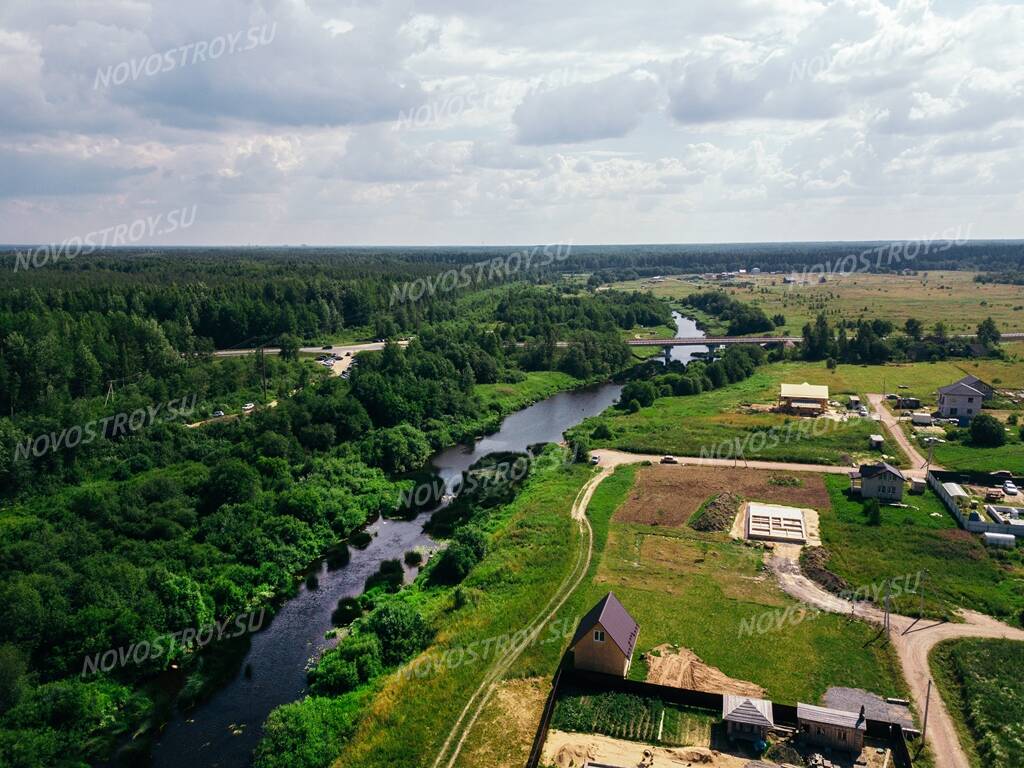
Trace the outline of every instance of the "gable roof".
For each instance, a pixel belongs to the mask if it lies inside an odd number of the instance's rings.
[[[860,466],[858,476],[864,478],[873,478],[888,473],[898,478],[902,481],[906,479],[900,470],[885,462],[881,462],[876,464],[866,464]]]
[[[974,375],[968,374],[958,381],[981,391],[984,395],[991,395],[994,391],[993,387]]]
[[[797,716],[799,721],[804,721],[837,726],[859,730],[866,730],[866,719],[861,717],[859,713],[816,706],[797,702]]]
[[[639,630],[639,626],[613,593],[609,593],[582,618],[570,645],[571,649],[599,623],[606,633],[625,655],[628,659],[632,655]]]
[[[780,396],[784,398],[809,399],[828,399],[829,395],[828,387],[825,385],[813,385],[806,382],[800,384],[781,384]]]
[[[771,728],[774,724],[772,703],[766,700],[729,694],[724,694],[722,719],[731,722],[742,723]]]
[[[977,396],[983,398],[986,396],[984,392],[974,386],[965,383],[961,380],[950,385],[938,389],[939,394],[949,395],[972,396]]]

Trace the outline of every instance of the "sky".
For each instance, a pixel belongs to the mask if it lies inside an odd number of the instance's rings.
[[[89,235],[102,244],[325,245],[493,245],[531,243],[677,243],[918,238],[955,232],[977,238],[1024,238],[1024,4],[957,0],[500,0],[2,0],[0,21],[0,243],[54,243]]]

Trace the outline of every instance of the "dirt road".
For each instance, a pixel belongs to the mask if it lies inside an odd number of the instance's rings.
[[[791,463],[770,461],[722,459],[674,456],[679,465],[761,469],[787,471],[824,473],[845,475],[851,471],[851,467],[843,466]],[[650,455],[630,453],[608,449],[591,450],[591,456],[598,456],[600,465],[612,468],[621,464],[630,464],[648,461],[657,465],[661,460],[663,455]]]
[[[574,566],[543,609],[525,629],[525,639],[494,663],[460,714],[433,763],[433,768],[452,768],[477,719],[504,676],[532,641],[531,639],[542,626],[552,620],[585,577],[590,565],[593,552],[593,531],[586,517],[586,510],[597,487],[612,471],[612,467],[603,467],[581,488],[570,510],[571,517],[578,522],[581,535]]]
[[[920,620],[894,614],[890,616],[890,638],[899,658],[919,714],[923,715],[928,685],[931,675],[928,659],[929,653],[936,644],[945,640],[969,637],[1024,640],[1024,631],[1006,625],[988,616],[970,611],[961,611],[962,624]],[[826,591],[801,573],[798,560],[800,547],[777,545],[769,563],[783,589],[795,598],[825,611],[855,616],[882,626],[883,612],[871,605],[861,603],[853,604]],[[969,762],[959,742],[953,722],[937,688],[932,686],[927,737],[934,754],[936,768],[969,768]]]
[[[890,412],[885,406],[885,397],[881,394],[872,394],[868,393],[867,397],[872,407],[880,416],[881,421],[893,439],[897,443],[907,456],[912,468],[907,473],[915,477],[925,477],[927,460],[917,449],[900,426],[899,419]],[[933,463],[931,467],[937,469],[942,469],[942,467]]]

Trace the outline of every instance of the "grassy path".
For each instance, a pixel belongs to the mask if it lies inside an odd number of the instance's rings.
[[[452,768],[459,756],[463,746],[474,725],[500,681],[531,643],[533,638],[547,622],[551,621],[577,588],[588,572],[593,553],[593,531],[586,517],[586,509],[594,492],[600,483],[611,474],[612,467],[604,467],[581,488],[571,508],[571,516],[578,524],[581,532],[580,543],[573,568],[544,608],[534,619],[529,626],[522,641],[494,663],[459,715],[433,763],[431,768]]]

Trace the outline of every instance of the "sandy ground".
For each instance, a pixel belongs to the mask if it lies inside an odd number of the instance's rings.
[[[467,740],[459,761],[460,768],[489,768],[507,765],[521,766],[527,762],[537,728],[551,685],[550,677],[535,677],[534,678],[505,680],[498,687],[482,713],[480,722],[482,727],[475,730],[473,737]]]
[[[928,654],[936,644],[945,640],[967,637],[976,637],[1024,640],[1024,631],[1006,625],[988,616],[967,610],[961,612],[962,623],[949,623],[915,619],[895,614],[890,617],[891,632],[890,639],[898,655],[919,714],[923,714],[930,673]],[[799,547],[777,548],[771,554],[769,563],[783,589],[793,597],[826,611],[855,616],[882,625],[883,613],[872,605],[853,604],[824,590],[801,573],[798,562]],[[959,743],[954,724],[937,690],[933,685],[931,698],[927,736],[935,757],[935,768],[969,768],[968,760]]]
[[[874,411],[880,415],[882,422],[893,439],[900,447],[906,455],[911,464],[912,469],[904,472],[910,476],[924,478],[926,474],[925,467],[927,460],[912,443],[900,426],[898,418],[885,407],[885,398],[883,394],[867,394],[868,399]],[[941,466],[933,463],[930,468],[942,469]]]
[[[674,526],[686,525],[691,517],[709,497],[726,492],[730,492],[743,498],[770,503],[789,504],[801,507],[823,506],[829,503],[829,496],[821,477],[801,477],[801,486],[774,485],[768,481],[774,476],[794,476],[793,472],[778,470],[745,470],[741,472],[724,472],[718,467],[658,464],[643,469],[638,473],[636,483],[627,500],[615,515],[615,521]],[[604,465],[606,451],[592,451],[601,456]]]
[[[719,693],[729,693],[760,698],[764,697],[765,690],[756,684],[731,678],[715,667],[706,664],[695,654],[687,648],[674,649],[670,644],[663,644],[653,649],[661,655],[647,654],[649,669],[646,680],[648,682],[673,687]]]
[[[640,766],[656,768],[673,766],[677,768],[744,768],[750,758],[739,758],[701,747],[685,747],[665,748],[593,734],[581,734],[565,732],[552,729],[549,733],[540,762],[545,765],[554,765],[560,768],[581,768],[589,759],[627,768],[632,768]]]

